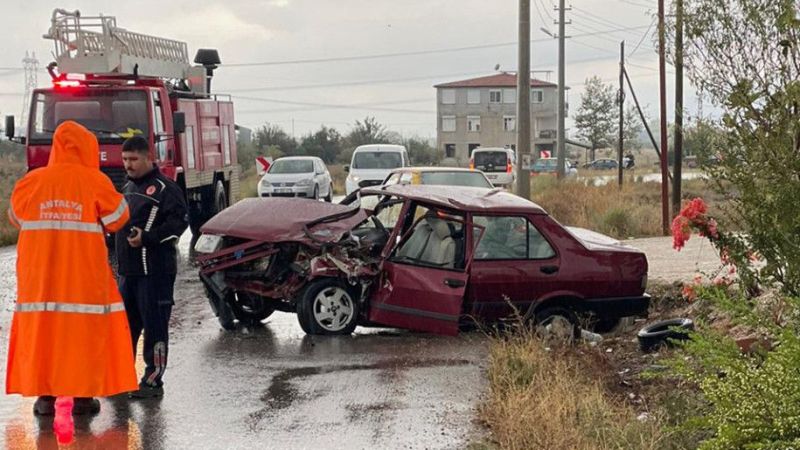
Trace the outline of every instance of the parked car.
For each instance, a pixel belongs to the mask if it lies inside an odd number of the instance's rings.
[[[257,189],[259,197],[300,197],[314,199],[324,198],[329,203],[332,199],[333,190],[331,176],[324,162],[319,157],[301,156],[295,157],[285,157],[275,160],[270,166],[267,172],[262,176]]]
[[[543,174],[557,174],[557,158],[540,158],[532,165],[532,175]],[[569,161],[565,161],[565,175],[569,177],[577,175],[577,168]]]
[[[511,188],[514,184],[516,180],[516,155],[513,149],[502,148],[480,147],[473,150],[470,159],[470,168],[482,171],[494,186],[501,186]]]
[[[595,170],[606,170],[617,169],[618,163],[616,160],[608,158],[601,158],[590,162],[584,165],[584,168]]]
[[[357,189],[370,186],[380,185],[393,169],[411,166],[406,149],[403,145],[378,144],[363,145],[356,148],[352,156],[350,165],[345,165],[344,170],[349,173],[345,181],[346,194],[350,194]]]
[[[437,185],[462,186],[493,188],[492,184],[481,171],[470,169],[450,167],[408,167],[394,170],[390,173],[382,183],[385,186],[397,184],[414,184]]]
[[[348,334],[358,325],[379,325],[455,335],[461,325],[474,320],[496,322],[514,316],[516,308],[527,319],[543,326],[556,321],[569,324],[577,334],[579,319],[589,317],[608,322],[627,316],[647,314],[649,297],[645,292],[648,264],[644,253],[606,236],[586,230],[563,227],[535,203],[496,189],[415,185],[396,185],[363,189],[334,204],[277,198],[247,198],[221,212],[204,225],[196,246],[201,277],[212,307],[224,328],[233,328],[235,319],[244,322],[261,321],[277,310],[296,313],[302,330],[310,334]],[[292,211],[277,216],[273,211]]]

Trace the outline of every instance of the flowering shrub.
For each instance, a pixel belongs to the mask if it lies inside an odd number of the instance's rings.
[[[678,215],[674,219],[671,226],[673,241],[673,248],[680,251],[694,232],[707,239],[717,249],[723,266],[717,274],[709,277],[712,285],[719,286],[727,286],[732,284],[734,280],[733,275],[739,273],[738,277],[746,291],[752,295],[757,294],[760,280],[758,270],[754,268],[753,263],[759,261],[758,254],[747,247],[747,243],[742,238],[730,233],[721,232],[715,218],[707,215],[707,204],[700,198],[695,198],[686,204]],[[701,284],[701,280],[696,280],[692,285],[684,286],[684,297],[691,301],[696,298],[694,286]],[[728,275],[720,275],[725,271]]]

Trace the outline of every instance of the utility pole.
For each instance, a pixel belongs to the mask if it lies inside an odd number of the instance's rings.
[[[531,87],[530,80],[530,0],[519,0],[519,33],[518,56],[517,92],[517,194],[526,199],[530,199],[530,175],[529,168],[524,162],[531,161],[531,138],[530,91]],[[527,154],[528,159],[524,158]]]
[[[667,155],[668,151],[667,132],[666,91],[665,43],[664,2],[664,0],[658,0],[658,8],[659,74],[660,111],[661,151],[661,170],[662,178],[661,182],[662,192],[662,232],[665,236],[669,234],[669,218],[668,165]]]
[[[624,41],[621,41],[620,46],[620,59],[619,82],[618,100],[619,108],[619,129],[618,152],[618,182],[619,188],[622,188],[623,182],[623,172],[624,124],[624,101],[625,97],[624,86],[624,73],[625,69],[624,62]]]
[[[559,59],[558,80],[558,108],[557,141],[557,178],[562,180],[565,176],[565,161],[566,157],[565,148],[565,118],[566,114],[565,101],[565,27],[566,23],[565,18],[565,0],[559,0],[559,19],[558,23],[559,27],[558,36]]]
[[[682,187],[682,170],[683,120],[683,107],[682,103],[683,97],[683,0],[676,0],[675,59],[675,106],[674,157],[673,180],[672,203],[672,212],[673,216],[677,216],[680,211],[682,201],[681,197]]]
[[[33,90],[37,88],[38,83],[37,76],[39,62],[35,55],[35,51],[29,54],[26,50],[25,57],[22,61],[24,70],[25,86],[25,90],[23,98],[23,104],[20,119],[20,130],[27,135],[27,126],[30,104],[30,100]]]

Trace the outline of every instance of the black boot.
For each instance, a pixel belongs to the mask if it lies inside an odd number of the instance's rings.
[[[34,404],[33,411],[34,414],[40,416],[53,416],[55,412],[55,396],[41,396],[37,398]]]
[[[98,414],[100,410],[100,403],[98,399],[90,397],[86,398],[81,398],[79,397],[74,399],[73,415],[91,415]]]

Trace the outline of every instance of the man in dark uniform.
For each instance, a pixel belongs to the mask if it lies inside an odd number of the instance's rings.
[[[119,286],[124,302],[132,337],[134,356],[140,335],[144,331],[143,357],[147,367],[137,390],[129,395],[134,398],[162,397],[164,391],[162,378],[167,364],[168,336],[168,326],[173,303],[173,290],[177,269],[177,245],[179,238],[188,226],[186,202],[182,191],[177,184],[163,175],[150,159],[149,145],[146,139],[135,135],[124,142],[122,152],[123,163],[129,180],[122,190],[130,209],[130,222],[115,237],[118,262]]]

